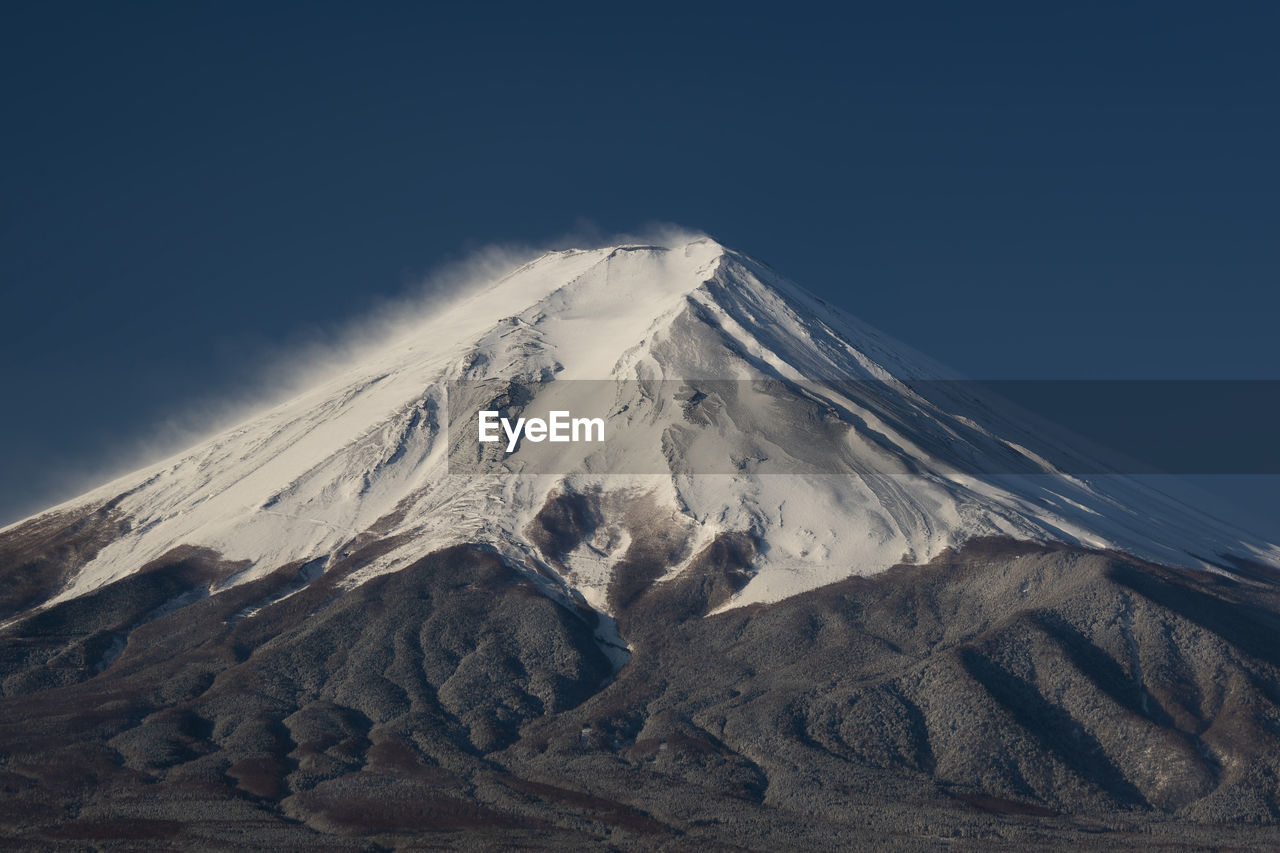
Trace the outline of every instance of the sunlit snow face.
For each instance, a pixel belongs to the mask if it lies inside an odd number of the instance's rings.
[[[670,246],[632,245],[551,253],[464,293],[314,387],[175,457],[84,496],[79,505],[118,499],[131,530],[102,549],[64,593],[67,597],[128,573],[178,545],[200,545],[249,564],[239,583],[291,562],[334,559],[356,541],[382,540],[389,544],[352,582],[404,567],[430,550],[464,542],[488,544],[518,565],[532,561],[572,588],[578,575],[600,581],[632,553],[660,553],[674,572],[717,536],[741,536],[751,543],[751,563],[737,602],[772,600],[847,576],[879,572],[905,559],[925,560],[973,536],[1001,535],[1120,548],[1164,562],[1197,564],[1186,554],[1239,548],[1240,535],[1127,480],[1073,477],[1035,431],[967,400],[944,382],[928,391],[920,380],[948,379],[948,372],[827,306],[760,265],[704,239]],[[545,551],[530,535],[531,524],[558,494],[593,518],[615,514],[627,524],[599,522],[565,553]],[[483,441],[480,412],[497,412],[498,441]],[[550,439],[561,428],[553,412],[564,412],[567,441]],[[1266,543],[1250,543],[1256,554],[1275,554]]]

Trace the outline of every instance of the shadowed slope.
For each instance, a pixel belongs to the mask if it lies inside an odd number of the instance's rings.
[[[208,598],[193,594],[234,567],[193,552],[11,625],[4,633],[0,736],[5,832],[22,841],[135,837],[183,844],[267,843],[317,845],[418,840],[636,846],[699,839],[773,848],[799,840],[835,846],[856,839],[909,845],[956,833],[1012,842],[1075,845],[1101,827],[1116,828],[1107,846],[1158,839],[1194,845],[1230,838],[1248,844],[1275,837],[1280,759],[1280,677],[1271,640],[1280,624],[1280,590],[1271,585],[1139,564],[1114,554],[983,539],[928,564],[846,581],[776,603],[702,616],[730,594],[752,552],[749,536],[713,542],[676,578],[655,583],[642,571],[627,587],[619,622],[634,657],[615,677],[595,635],[594,613],[545,598],[528,576],[482,548],[456,547],[347,591],[344,581],[379,550],[356,552],[300,589],[298,563]],[[90,650],[104,631],[127,639],[105,668]]]

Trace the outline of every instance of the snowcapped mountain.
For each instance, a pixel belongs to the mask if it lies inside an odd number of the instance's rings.
[[[243,567],[211,590],[219,592],[301,560],[315,576],[352,551],[378,541],[380,553],[343,582],[353,587],[455,544],[485,544],[532,573],[547,591],[610,611],[608,590],[617,566],[658,545],[664,555],[663,577],[674,577],[715,543],[739,535],[752,542],[736,588],[720,608],[774,601],[854,575],[872,575],[903,562],[927,562],[946,549],[984,535],[1112,549],[1166,565],[1212,569],[1225,555],[1280,563],[1280,550],[1120,475],[1074,476],[1056,463],[1076,451],[935,381],[953,375],[785,280],[766,266],[705,238],[670,246],[635,245],[551,252],[448,305],[350,370],[171,459],[112,482],[50,513],[77,513],[109,505],[120,528],[49,602],[68,600],[124,577],[180,546],[204,547]],[[601,416],[611,439],[601,444],[522,444],[511,454],[470,442],[476,411],[498,408],[531,414],[567,409]]]
[[[734,845],[747,849],[931,846],[956,836],[1049,848],[1096,845],[1100,826],[1128,845],[1272,847],[1280,813],[1280,575],[1278,550],[1118,473],[1051,426],[994,399],[739,254],[707,240],[551,253],[458,298],[339,375],[184,452],[0,532],[0,838],[26,850],[133,840],[186,848],[368,849],[423,846],[655,849]],[[552,441],[558,411],[585,423],[582,441]],[[506,422],[495,442],[482,441],[483,416]]]

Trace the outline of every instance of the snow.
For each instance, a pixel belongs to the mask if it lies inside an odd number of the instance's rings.
[[[126,575],[178,545],[204,546],[251,565],[232,582],[245,582],[293,561],[328,561],[362,532],[405,540],[348,581],[351,585],[406,566],[429,552],[462,542],[482,543],[560,579],[554,594],[576,595],[605,612],[610,572],[629,550],[660,534],[682,544],[671,579],[720,532],[750,532],[760,544],[752,581],[727,607],[777,600],[855,574],[873,574],[905,560],[924,561],[975,536],[994,535],[1113,548],[1166,564],[1211,568],[1202,558],[1231,552],[1280,563],[1280,549],[1207,517],[1140,482],[1121,476],[1071,477],[1055,471],[1036,431],[936,387],[931,396],[913,386],[915,380],[956,378],[949,371],[840,312],[749,258],[702,239],[670,246],[625,246],[549,253],[448,306],[347,371],[173,458],[113,482],[64,506],[89,506],[120,496],[134,528],[102,550],[58,596],[64,600]],[[469,474],[451,468],[448,454],[449,392],[461,380],[534,380],[531,415],[559,409],[598,415],[600,381],[611,383],[606,444],[524,444],[497,466]],[[527,531],[549,495],[565,491],[595,495],[605,522],[560,561],[540,552]],[[751,380],[694,402],[674,390],[704,380]],[[1003,453],[1026,463],[1026,473],[984,476],[980,463]]]

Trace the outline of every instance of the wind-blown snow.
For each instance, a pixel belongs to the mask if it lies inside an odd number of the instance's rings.
[[[825,304],[758,263],[703,238],[671,247],[633,246],[549,253],[441,311],[348,372],[160,464],[129,475],[65,505],[91,505],[123,494],[119,509],[133,519],[133,529],[103,549],[58,597],[71,597],[123,576],[179,545],[204,546],[252,566],[232,579],[242,583],[292,561],[333,560],[361,533],[401,543],[351,579],[352,584],[405,566],[431,551],[461,542],[487,543],[518,561],[535,564],[603,611],[612,570],[637,539],[659,530],[684,542],[671,577],[720,532],[749,532],[759,544],[751,581],[729,606],[782,598],[855,574],[872,574],[906,560],[924,561],[974,536],[999,535],[1117,549],[1167,564],[1208,567],[1200,557],[1229,553],[1276,562],[1280,552],[1125,477],[1066,477],[1030,450],[1037,438],[1015,422],[990,422],[960,399],[927,398],[913,391],[912,380],[950,378],[949,372]],[[625,443],[615,446],[565,445],[567,475],[533,474],[521,450],[510,456],[502,472],[450,473],[447,435],[449,382],[495,378],[535,381],[540,408],[572,406],[575,379],[616,380],[620,404],[610,415],[611,427],[627,425]],[[543,553],[528,532],[549,495],[592,494],[606,521],[564,556]],[[645,381],[776,379],[795,399],[744,383],[741,392],[705,405],[708,430],[691,425],[679,401],[645,398]],[[1029,474],[978,476],[955,464],[951,452],[1012,454],[1028,462]],[[833,425],[820,442],[778,427],[778,411],[817,406]],[[738,460],[732,473],[705,474],[683,467],[685,460],[718,455]],[[884,399],[856,394],[832,379],[876,380]],[[610,470],[659,471],[624,476]]]

